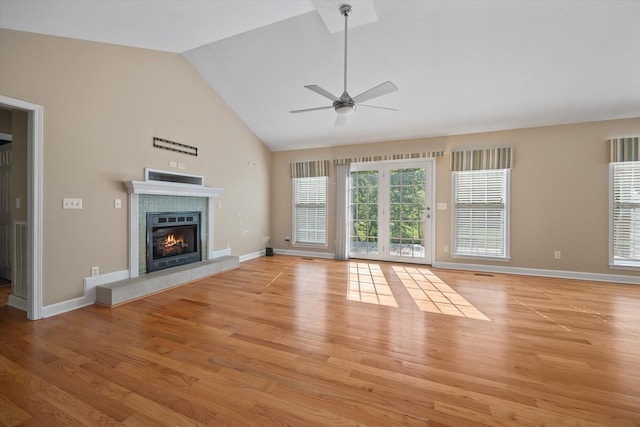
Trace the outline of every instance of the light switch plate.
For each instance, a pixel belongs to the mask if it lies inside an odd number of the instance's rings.
[[[448,206],[447,203],[437,203],[437,210],[447,210]]]
[[[83,208],[82,203],[82,199],[80,198],[63,198],[63,209],[81,209]]]

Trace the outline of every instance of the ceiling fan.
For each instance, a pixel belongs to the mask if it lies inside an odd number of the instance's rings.
[[[329,109],[333,108],[338,115],[334,126],[340,126],[345,124],[348,116],[352,115],[358,106],[382,109],[386,110],[397,111],[396,109],[367,105],[361,103],[371,99],[397,91],[398,89],[391,81],[387,81],[364,92],[352,98],[347,91],[347,30],[348,18],[352,10],[351,5],[345,4],[339,7],[341,15],[345,17],[344,64],[344,91],[339,98],[328,91],[317,85],[305,85],[306,88],[323,96],[333,101],[332,106],[326,106],[304,109],[290,111],[290,113],[298,113]]]

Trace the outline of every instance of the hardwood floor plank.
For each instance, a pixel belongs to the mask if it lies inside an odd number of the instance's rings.
[[[15,391],[10,386],[9,381],[8,381],[0,375],[0,424],[10,426],[19,425],[32,417],[20,407],[18,403],[11,401],[8,395],[14,395]]]
[[[640,287],[615,284],[434,269],[430,267],[356,260],[348,262],[277,255],[243,262],[237,269],[113,308],[93,306],[29,323],[19,311],[7,306],[0,306],[0,425],[230,425],[373,425],[424,425],[432,427],[506,425],[640,426]],[[384,298],[355,299],[348,280],[362,280],[358,291],[380,292]]]

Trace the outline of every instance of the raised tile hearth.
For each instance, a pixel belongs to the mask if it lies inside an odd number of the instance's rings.
[[[96,303],[111,307],[155,293],[192,282],[203,278],[237,268],[239,264],[239,256],[224,256],[215,259],[203,261],[169,269],[154,272],[133,278],[102,285],[96,287]]]

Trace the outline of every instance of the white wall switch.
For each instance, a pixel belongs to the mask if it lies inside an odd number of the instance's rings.
[[[447,210],[448,206],[447,203],[437,203],[437,210]]]
[[[21,205],[21,200],[18,196],[15,201],[15,207],[16,209],[20,209]]]
[[[169,166],[173,168],[177,168],[177,162],[173,161],[170,161],[169,164]]]
[[[118,209],[122,208],[122,203],[121,199],[117,198],[114,201],[114,207]]]
[[[80,198],[63,198],[63,209],[83,209],[82,203],[82,199]]]

